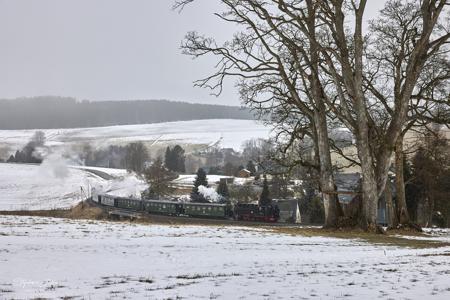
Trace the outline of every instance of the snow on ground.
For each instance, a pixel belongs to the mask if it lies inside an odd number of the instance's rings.
[[[257,229],[230,227],[138,225],[134,224],[68,220],[30,217],[0,216],[0,298],[47,298],[70,297],[89,299],[119,298],[140,299],[373,299],[450,299],[450,272],[449,247],[433,249],[412,249],[389,246],[377,246],[357,240],[315,237],[290,236]]]
[[[176,179],[171,182],[179,186],[193,186],[193,184],[196,178],[196,174],[181,174]],[[218,184],[222,178],[234,178],[230,176],[214,175],[207,175],[207,180],[209,184]]]
[[[71,168],[83,170],[92,171],[98,171],[98,172],[106,174],[110,176],[117,177],[123,177],[129,175],[128,171],[125,169],[106,168],[102,167],[81,166],[70,166]]]
[[[210,145],[220,142],[221,146],[225,148],[233,148],[238,151],[244,141],[254,138],[261,138],[268,139],[271,129],[253,120],[215,119],[208,120],[199,120],[136,125],[125,125],[104,127],[65,129],[48,129],[42,130],[46,136],[46,146],[55,147],[82,142],[89,142],[99,146],[137,141],[151,141],[158,143],[201,144]],[[0,130],[0,146],[8,146],[14,151],[24,146],[34,134],[36,130]]]
[[[89,183],[94,184],[100,183],[103,180],[92,174],[87,173],[83,171],[66,168],[52,168],[46,165],[4,164],[0,164],[0,210],[33,210],[63,208],[69,208],[82,200],[81,186],[87,194]]]
[[[141,191],[146,188],[146,184],[134,175],[128,173],[124,170],[109,169],[103,168],[94,168],[98,171],[110,176],[107,180],[102,173],[97,173],[89,172],[80,168],[74,168],[66,165],[63,160],[45,160],[42,165],[0,163],[0,210],[34,210],[64,208],[69,208],[75,205],[81,200],[86,198],[90,188],[94,187],[97,192],[110,192],[118,196],[139,196]],[[84,192],[80,192],[82,187]]]
[[[423,228],[423,231],[428,234],[430,235],[428,236],[412,236],[398,235],[398,237],[415,240],[420,240],[435,241],[437,240],[446,242],[450,243],[450,228]]]
[[[141,178],[137,177],[135,173],[131,173],[124,169],[118,169],[97,167],[79,166],[70,166],[70,168],[82,170],[88,173],[92,173],[99,176],[103,179],[106,179],[106,182],[102,181],[101,183],[91,184],[97,194],[100,193],[109,193],[121,197],[130,197],[140,198],[143,191],[148,188],[148,184]]]
[[[208,184],[213,185],[218,184],[222,178],[234,178],[234,184],[243,184],[247,182],[251,182],[254,181],[254,177],[248,178],[241,178],[229,176],[217,175],[207,175],[207,178]],[[173,180],[172,183],[178,186],[181,186],[192,187],[194,182],[196,178],[196,174],[181,174],[183,175],[179,175],[177,179]]]

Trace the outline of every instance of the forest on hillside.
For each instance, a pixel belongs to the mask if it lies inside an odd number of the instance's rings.
[[[248,110],[234,106],[214,105],[196,104],[163,100],[145,100],[101,101],[96,102],[84,100],[80,102],[73,98],[53,96],[49,97],[43,97],[21,98],[5,100],[0,100],[0,129],[37,129],[89,127],[134,124],[143,124],[176,121],[182,121],[204,119],[253,119],[252,115]]]

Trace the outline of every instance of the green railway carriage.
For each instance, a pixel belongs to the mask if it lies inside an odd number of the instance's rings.
[[[121,198],[117,197],[116,199],[115,197],[116,203],[115,207],[126,209],[134,210],[138,211],[142,210],[142,201],[137,199],[125,198]]]
[[[223,204],[218,204],[196,203],[184,203],[183,206],[184,210],[184,214],[191,216],[202,217],[227,218],[227,205]]]
[[[145,211],[149,213],[156,213],[161,214],[176,215],[180,214],[182,211],[182,204],[175,202],[165,201],[147,200],[143,202],[144,208]]]
[[[144,211],[151,214],[156,214],[178,216],[185,216],[209,218],[225,218],[230,217],[230,206],[226,204],[204,203],[183,203],[165,200],[149,200],[151,199],[144,200],[121,197],[115,197],[107,195],[98,195],[98,202],[103,205],[116,207],[122,209],[138,211]]]
[[[114,196],[104,195],[98,195],[97,198],[98,203],[103,204],[101,205],[111,206],[115,206],[115,198]]]

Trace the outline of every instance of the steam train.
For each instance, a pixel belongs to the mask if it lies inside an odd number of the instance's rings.
[[[262,206],[255,204],[245,204],[239,203],[235,205],[227,204],[203,203],[196,203],[188,202],[184,203],[165,200],[137,199],[112,196],[111,195],[99,194],[95,200],[100,204],[104,206],[118,208],[127,210],[172,216],[181,216],[205,218],[224,219],[232,219],[242,221],[273,222],[277,222],[279,218],[279,208],[275,205]]]

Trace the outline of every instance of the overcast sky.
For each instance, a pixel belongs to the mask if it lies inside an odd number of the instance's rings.
[[[218,36],[220,41],[230,37],[235,29],[232,25],[225,24],[213,16],[213,12],[220,11],[219,1],[207,0],[198,0],[196,4],[190,6],[180,14],[171,10],[173,0],[0,0],[0,98],[10,98],[45,95],[70,96],[78,99],[103,100],[140,99],[165,99],[204,103],[239,105],[239,100],[232,82],[227,82],[223,95],[218,98],[209,95],[209,91],[193,87],[192,81],[210,73],[214,65],[214,59],[193,60],[181,54],[179,47],[186,31],[196,30],[209,36]],[[367,18],[373,17],[382,6],[385,0],[368,0]]]

